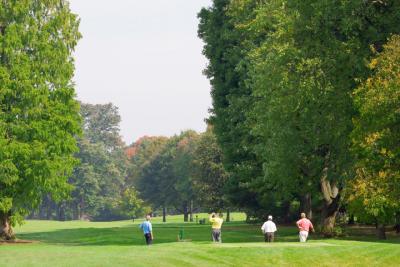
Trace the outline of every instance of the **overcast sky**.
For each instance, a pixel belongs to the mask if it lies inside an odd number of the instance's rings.
[[[130,144],[143,135],[172,135],[186,129],[204,131],[206,126],[204,120],[208,115],[208,110],[211,106],[210,88],[209,81],[201,74],[207,62],[201,53],[203,44],[197,36],[197,14],[202,7],[210,5],[212,0],[75,0],[70,0],[72,11],[80,16],[81,20],[80,30],[83,36],[76,50],[76,74],[74,79],[79,100],[93,104],[111,102],[118,107],[122,118],[121,127],[121,134],[126,143]]]

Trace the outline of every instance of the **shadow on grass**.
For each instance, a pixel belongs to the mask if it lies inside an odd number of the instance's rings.
[[[144,245],[144,237],[137,224],[128,227],[94,228],[61,229],[54,231],[44,232],[22,233],[18,234],[18,238],[28,240],[34,240],[49,244],[58,244],[76,246],[107,246],[111,245],[124,246]],[[177,242],[179,232],[183,231],[184,238],[196,242],[211,242],[211,233],[209,225],[183,224],[175,224],[153,224],[154,240],[154,244],[159,244]],[[222,234],[223,243],[236,243],[259,242],[263,242],[263,237],[258,226],[242,224],[227,224],[223,227]],[[277,241],[292,242],[297,242],[296,228],[285,228],[280,231],[276,238]]]
[[[59,229],[60,230],[45,232],[23,233],[18,234],[18,238],[28,240],[34,240],[49,244],[56,244],[74,246],[127,246],[144,245],[144,238],[137,224],[132,224],[132,226],[125,227],[93,228]],[[177,242],[179,232],[183,231],[184,238],[196,242],[211,242],[210,225],[187,224],[171,223],[161,224],[153,224],[153,229],[155,238],[154,245],[159,244]],[[264,238],[258,225],[240,224],[224,224],[222,231],[222,237],[223,243],[242,243],[263,242]],[[368,242],[391,243],[400,244],[400,238],[390,237],[390,239],[382,241],[376,239],[373,235],[364,233],[365,234],[356,234],[340,238],[334,240],[361,241]],[[279,227],[278,231],[275,238],[276,242],[298,242],[298,236],[296,227]],[[312,234],[309,239],[322,241],[327,240],[318,235]]]
[[[394,230],[390,230],[386,231],[386,235],[387,239],[385,240],[378,239],[376,235],[376,230],[374,227],[370,226],[350,226],[345,228],[344,229],[344,235],[340,237],[335,237],[336,240],[359,241],[365,242],[384,243],[400,244],[400,235],[396,234]]]

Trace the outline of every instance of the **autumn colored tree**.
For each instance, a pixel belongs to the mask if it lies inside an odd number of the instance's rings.
[[[370,218],[377,226],[379,238],[385,239],[385,225],[395,222],[396,216],[400,211],[400,147],[399,143],[400,135],[400,35],[395,35],[390,38],[388,43],[383,46],[383,51],[370,61],[369,66],[373,72],[372,76],[363,83],[354,93],[354,100],[359,112],[358,116],[354,119],[355,127],[353,132],[354,148],[357,155],[356,172],[356,178],[350,185],[349,207],[357,216]]]
[[[130,163],[129,170],[126,183],[131,186],[136,186],[137,181],[140,176],[144,166],[150,162],[155,156],[159,154],[166,144],[169,138],[166,137],[155,137],[145,136],[140,138],[135,142],[124,150],[129,159]]]

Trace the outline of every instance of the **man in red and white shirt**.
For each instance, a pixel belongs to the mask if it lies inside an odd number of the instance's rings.
[[[306,242],[308,237],[308,236],[310,229],[313,233],[314,232],[314,228],[313,225],[309,219],[307,219],[305,213],[301,213],[301,219],[296,222],[297,226],[299,229],[299,234],[300,242]]]

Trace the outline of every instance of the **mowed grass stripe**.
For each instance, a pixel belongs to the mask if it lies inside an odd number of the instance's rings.
[[[164,224],[159,217],[154,220],[155,244],[150,247],[145,247],[143,236],[138,227],[139,221],[126,221],[101,223],[87,222],[65,222],[29,221],[23,226],[16,229],[20,238],[41,241],[34,244],[0,246],[1,266],[71,266],[75,267],[82,266],[191,266],[370,266],[400,266],[400,239],[392,235],[390,240],[386,242],[370,242],[375,240],[373,234],[366,236],[347,237],[346,240],[332,239],[322,239],[312,234],[310,242],[303,244],[298,242],[297,230],[293,227],[278,227],[277,242],[270,244],[264,244],[259,225],[250,225],[237,221],[223,225],[223,244],[211,244],[210,225],[201,225],[193,223],[180,223],[182,216],[174,216],[169,218],[169,222]],[[192,242],[176,242],[178,233],[183,228],[186,240],[191,238]]]

